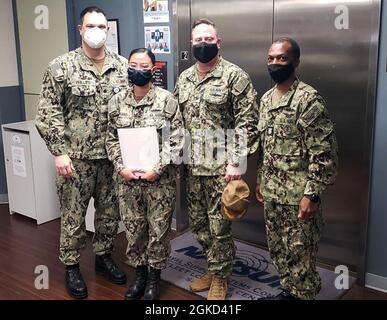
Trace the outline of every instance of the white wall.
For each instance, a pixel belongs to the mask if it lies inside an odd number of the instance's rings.
[[[0,87],[6,87],[19,86],[17,63],[14,26],[12,0],[0,0],[0,68]]]
[[[18,20],[21,56],[21,60],[23,75],[24,98],[25,104],[26,120],[34,120],[36,113],[36,102],[40,93],[43,75],[50,61],[60,55],[68,52],[68,40],[67,23],[66,0],[16,0]],[[35,23],[39,18],[40,14],[39,7],[45,6],[48,11],[48,29],[37,29]]]

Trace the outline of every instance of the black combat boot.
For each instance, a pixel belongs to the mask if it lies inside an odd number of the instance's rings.
[[[80,271],[79,264],[75,264],[77,265],[66,266],[65,280],[66,284],[66,288],[68,292],[73,298],[78,299],[83,299],[87,297],[88,293],[87,288],[81,273]]]
[[[103,276],[111,282],[115,284],[125,284],[126,282],[126,276],[118,267],[112,259],[110,255],[111,254],[105,254],[103,255],[96,255],[95,260],[95,269],[96,273]]]
[[[136,278],[134,284],[130,286],[125,294],[125,299],[128,300],[136,300],[140,299],[145,290],[148,274],[148,266],[139,266],[137,267],[136,268]]]
[[[144,295],[144,300],[158,300],[159,298],[159,282],[160,278],[161,270],[150,267],[150,269]]]

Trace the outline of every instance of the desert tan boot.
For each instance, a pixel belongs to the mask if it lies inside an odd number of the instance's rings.
[[[201,277],[197,279],[194,279],[191,284],[190,287],[193,292],[198,292],[205,291],[209,289],[210,289],[211,284],[213,276],[212,274],[207,272]]]
[[[208,295],[207,301],[208,300],[225,300],[228,288],[228,279],[226,278],[222,278],[217,276],[213,276],[212,281]]]

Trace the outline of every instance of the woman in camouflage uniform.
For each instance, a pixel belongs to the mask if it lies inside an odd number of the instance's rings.
[[[170,250],[169,232],[175,203],[176,173],[176,168],[173,164],[178,156],[182,147],[183,139],[179,131],[182,126],[182,120],[177,102],[173,95],[167,91],[153,85],[150,81],[155,69],[155,55],[143,47],[132,51],[129,56],[129,64],[128,75],[131,85],[125,90],[115,95],[109,103],[107,149],[109,158],[113,163],[116,170],[118,182],[118,194],[121,217],[126,229],[126,235],[128,242],[126,254],[131,264],[136,267],[136,278],[134,283],[124,295],[127,300],[139,299],[144,292],[144,299],[151,300],[158,299],[159,293],[159,282],[161,270],[166,268]],[[118,136],[118,128],[143,128],[145,127],[156,127],[159,140],[160,161],[151,169],[146,171],[133,168],[126,168],[123,163]],[[166,139],[165,130],[170,130]]]

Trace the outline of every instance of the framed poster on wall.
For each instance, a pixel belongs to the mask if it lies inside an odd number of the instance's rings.
[[[162,88],[166,90],[168,90],[168,78],[167,65],[167,61],[156,61],[156,65],[155,63],[156,68],[155,72],[153,76],[153,84]]]
[[[143,9],[144,23],[152,23],[169,22],[168,0],[144,0],[143,3]]]
[[[119,23],[118,19],[108,19],[108,24],[109,30],[107,36],[106,44],[105,44],[108,49],[120,55],[119,29]]]
[[[145,42],[145,48],[149,49],[154,53],[160,53],[169,54],[171,53],[170,44],[170,30],[169,26],[144,26]]]

